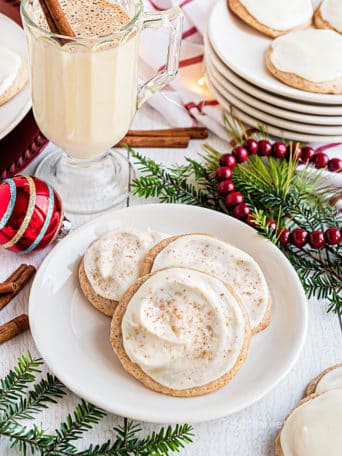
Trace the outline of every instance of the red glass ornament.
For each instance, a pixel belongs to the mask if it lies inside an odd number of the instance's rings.
[[[240,219],[245,219],[250,213],[250,209],[246,204],[242,203],[235,206],[233,210],[233,216]]]
[[[266,220],[266,222],[272,231],[275,231],[277,227],[277,225],[275,221],[271,220]]]
[[[227,196],[227,197],[225,201],[227,207],[231,207],[244,203],[244,199],[243,195],[239,192],[234,192],[236,191],[232,192]]]
[[[304,246],[306,244],[308,236],[308,232],[304,229],[300,228],[296,229],[291,233],[290,241],[297,247],[300,248]]]
[[[329,158],[328,155],[322,152],[320,152],[314,156],[313,161],[316,168],[319,169],[327,167],[329,162]]]
[[[247,150],[249,154],[249,155],[253,155],[258,153],[259,147],[258,143],[256,140],[252,139],[249,139],[245,141],[244,146]]]
[[[62,227],[64,219],[62,202],[59,196],[50,185],[41,180],[34,177],[26,176],[18,176],[11,179],[6,179],[0,183],[0,246],[12,251],[24,253],[28,253],[34,250],[41,249],[45,247],[53,241],[59,233]]]
[[[261,156],[267,156],[271,155],[272,151],[272,146],[270,142],[266,140],[260,140],[258,146],[259,146],[258,151]]]
[[[325,238],[328,244],[331,245],[338,245],[341,241],[341,237],[342,239],[341,233],[339,229],[335,227],[333,227],[328,229],[327,229],[325,233]]]
[[[287,154],[287,145],[282,142],[279,141],[274,143],[272,148],[273,152],[273,156],[280,159],[285,158]]]
[[[342,159],[336,158],[334,158],[330,160],[329,159],[328,166],[329,171],[334,172],[341,172],[342,170]]]
[[[306,163],[312,160],[315,155],[315,150],[311,147],[307,146],[302,149],[302,153],[301,160],[305,163]]]
[[[238,146],[233,149],[232,153],[236,159],[237,163],[242,163],[248,160],[249,154],[248,156],[248,152],[246,148],[242,146]]]
[[[226,166],[220,166],[216,171],[215,175],[217,180],[220,181],[227,179],[231,179],[232,175],[232,169]]]
[[[324,233],[321,231],[314,231],[310,233],[309,234],[308,238],[309,240],[310,246],[313,248],[318,249],[322,248],[325,244],[325,242]]]
[[[235,187],[233,182],[229,180],[223,180],[225,181],[221,181],[218,185],[217,190],[220,195],[225,196],[229,194],[231,192],[235,190]]]
[[[220,165],[224,167],[228,167],[233,168],[237,165],[236,158],[231,154],[223,154],[220,159]]]

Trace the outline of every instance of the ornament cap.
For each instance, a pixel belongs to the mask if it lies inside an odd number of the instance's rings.
[[[62,239],[71,231],[72,225],[71,221],[66,217],[64,216],[62,220],[61,226],[56,237],[57,242],[58,241]]]

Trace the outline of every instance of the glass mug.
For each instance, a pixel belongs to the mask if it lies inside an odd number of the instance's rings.
[[[48,153],[36,170],[36,175],[51,183],[60,194],[67,211],[79,213],[99,212],[122,203],[127,196],[129,184],[129,163],[121,153],[109,149],[125,136],[130,127],[136,112],[151,96],[173,80],[178,70],[183,20],[183,15],[178,7],[161,12],[144,12],[142,0],[115,0],[128,14],[131,19],[128,24],[110,34],[86,38],[61,36],[43,29],[36,23],[40,11],[39,0],[21,0],[21,13],[28,44],[31,80],[33,113],[39,127],[45,136],[62,149]],[[142,85],[138,85],[138,51],[140,32],[145,29],[165,27],[170,32],[166,64],[149,80]]]

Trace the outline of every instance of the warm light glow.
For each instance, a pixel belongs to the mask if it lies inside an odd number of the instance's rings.
[[[202,77],[198,80],[198,85],[202,86],[201,87],[205,86],[206,83],[205,78],[204,76]]]

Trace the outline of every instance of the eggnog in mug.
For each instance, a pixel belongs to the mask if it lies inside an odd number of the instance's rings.
[[[115,36],[115,29],[121,30],[131,19],[120,5],[103,0],[61,0],[61,5],[70,23],[72,29],[77,37],[84,37],[84,41],[65,43],[62,47],[58,42],[44,38],[34,39],[30,37],[33,111],[37,122],[44,135],[59,146],[70,156],[80,159],[89,159],[101,154],[119,141],[128,131],[137,108],[137,78],[138,44],[137,33]],[[43,28],[46,22],[41,11],[37,10],[37,21]],[[111,34],[114,29],[114,34],[102,39],[92,43],[92,38],[101,35]]]

